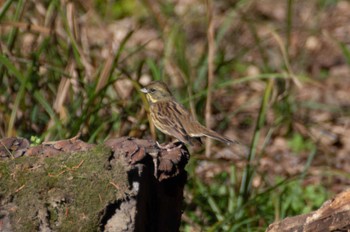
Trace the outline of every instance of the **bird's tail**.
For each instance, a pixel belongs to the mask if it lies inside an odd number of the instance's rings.
[[[238,141],[230,139],[214,131],[207,128],[203,127],[204,130],[203,135],[216,140],[226,143],[228,145],[237,144],[238,142]]]

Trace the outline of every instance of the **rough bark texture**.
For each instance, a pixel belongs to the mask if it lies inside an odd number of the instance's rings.
[[[165,149],[159,149],[152,140],[140,140],[125,137],[106,141],[104,145],[97,146],[85,143],[75,138],[71,139],[43,144],[32,148],[27,140],[19,138],[7,138],[0,140],[0,231],[138,231],[178,231],[181,217],[183,194],[183,188],[188,174],[183,170],[189,158],[187,148],[181,144],[171,144]]]
[[[328,231],[340,232],[344,231],[345,232],[350,231],[350,190],[341,193],[336,196],[332,199],[325,202],[321,208],[313,212],[306,214],[287,218],[279,222],[273,223],[267,228],[266,232],[330,232]]]

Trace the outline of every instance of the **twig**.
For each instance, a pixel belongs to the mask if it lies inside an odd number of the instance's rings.
[[[208,83],[207,92],[208,90],[207,97],[206,106],[205,117],[205,121],[206,125],[210,130],[211,126],[211,107],[212,95],[211,93],[213,80],[214,78],[214,67],[215,45],[214,28],[213,15],[213,6],[211,1],[210,0],[206,0],[207,7],[208,27],[207,31],[208,47]],[[212,144],[210,139],[206,139],[206,149],[205,153],[206,157],[210,157],[211,144]]]
[[[77,165],[71,168],[74,170],[79,169],[77,168],[81,168],[80,167],[84,162],[86,160],[81,160],[81,162]]]
[[[26,185],[22,185],[22,186],[15,190],[15,193],[17,193],[22,190],[25,186]]]
[[[76,170],[81,167],[81,166],[84,162],[86,160],[81,160],[81,161],[78,165],[71,167],[73,168],[65,167],[65,170],[63,170],[57,174],[53,174],[49,173],[48,175],[51,177],[57,177],[68,171],[73,172],[75,170]]]
[[[111,181],[109,183],[112,185],[118,190],[120,189],[118,185]]]
[[[53,174],[49,173],[48,176],[51,177],[57,177],[61,175],[67,171],[67,170],[67,169],[60,172],[57,174]]]

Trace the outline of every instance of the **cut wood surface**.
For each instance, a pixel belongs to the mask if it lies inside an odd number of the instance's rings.
[[[116,139],[111,139],[100,145],[88,144],[76,138],[48,143],[32,147],[26,139],[18,138],[7,138],[0,140],[0,231],[147,231],[179,231],[183,197],[183,189],[187,176],[184,168],[189,158],[189,154],[185,146],[178,144],[174,144],[166,149],[159,149],[153,140],[142,140],[125,137]]]

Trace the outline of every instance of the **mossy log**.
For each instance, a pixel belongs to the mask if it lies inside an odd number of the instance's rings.
[[[43,144],[35,147],[30,147],[27,140],[19,138],[8,138],[0,140],[0,231],[147,231],[178,231],[181,217],[183,194],[183,189],[187,176],[184,169],[189,157],[186,147],[180,144],[175,144],[164,150],[157,147],[153,141],[124,138],[108,140],[102,145],[96,145],[87,144],[75,138],[71,139]]]

